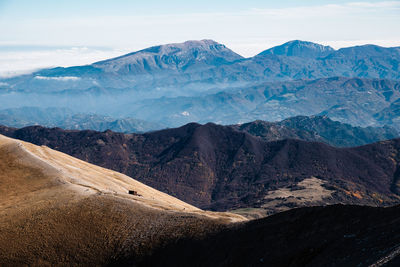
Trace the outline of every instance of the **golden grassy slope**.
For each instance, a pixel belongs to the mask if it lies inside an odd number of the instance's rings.
[[[128,257],[137,259],[149,253],[156,247],[169,240],[187,236],[199,236],[222,227],[227,223],[241,221],[243,217],[228,213],[218,213],[206,212],[147,186],[119,173],[95,166],[57,151],[8,138],[0,135],[0,265],[103,265],[115,263]],[[140,196],[129,195],[127,190],[135,190]]]

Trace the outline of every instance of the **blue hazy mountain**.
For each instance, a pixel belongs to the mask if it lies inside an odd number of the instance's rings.
[[[127,133],[135,133],[146,132],[165,128],[165,126],[158,123],[149,122],[132,118],[120,118],[118,119],[98,114],[89,114],[75,113],[72,109],[51,107],[52,108],[25,107],[20,108],[16,108],[0,110],[0,125],[6,125],[10,127],[22,127],[34,125],[39,125],[49,127],[58,127],[71,130],[82,130],[89,129],[99,131],[111,130],[113,131]]]
[[[400,56],[400,48],[387,48],[371,45],[359,46],[335,50],[330,47],[308,42],[298,41],[292,41],[265,51],[251,58],[243,58],[223,45],[210,40],[188,41],[184,43],[157,46],[89,65],[76,67],[44,69],[31,74],[2,80],[2,87],[7,90],[42,93],[57,93],[66,90],[72,93],[81,93],[118,90],[127,91],[133,91],[140,96],[152,97],[178,95],[193,95],[211,88],[222,88],[258,82],[300,79],[312,79],[332,77],[355,77],[389,79],[398,80],[400,76],[399,66]]]
[[[266,50],[251,58],[244,58],[223,45],[211,40],[202,40],[156,46],[111,59],[87,65],[64,68],[60,67],[40,70],[30,74],[0,80],[0,104],[3,109],[30,107],[46,108],[53,107],[70,109],[76,114],[99,114],[113,118],[133,118],[165,125],[169,127],[178,126],[191,121],[230,124],[260,119],[270,121],[279,120],[298,115],[325,115],[337,120],[355,125],[365,126],[390,124],[399,129],[400,125],[394,123],[397,112],[384,111],[399,99],[400,61],[400,48],[386,48],[373,45],[357,46],[335,50],[328,46],[297,40]]]
[[[101,69],[105,72],[112,72],[126,75],[133,74],[151,74],[159,72],[187,72],[198,71],[202,69],[207,69],[232,62],[243,58],[224,46],[212,40],[202,40],[200,41],[188,41],[183,43],[162,45],[152,47],[115,58],[95,63],[91,66]]]
[[[89,65],[64,68],[60,67],[41,70],[28,75],[6,79],[4,82],[14,89],[21,90],[25,92],[58,93],[68,90],[71,94],[94,93],[101,91],[108,91],[115,92],[116,89],[126,91],[133,91],[137,94],[152,97],[159,95],[184,94],[192,94],[193,89],[187,84],[208,84],[208,86],[214,86],[213,82],[207,81],[211,77],[205,77],[203,73],[207,73],[211,69],[242,59],[242,57],[224,46],[211,40],[203,40],[201,41],[188,41],[184,43],[157,46]]]
[[[279,46],[274,47],[266,50],[260,53],[261,56],[268,55],[290,56],[294,57],[313,58],[317,58],[324,57],[330,54],[335,51],[332,47],[304,41],[297,40],[293,40]]]
[[[256,120],[276,121],[299,115],[304,115],[308,116],[316,114],[324,115],[336,120],[354,125],[367,126],[381,126],[388,124],[378,120],[375,114],[389,107],[400,98],[400,81],[373,79],[334,77],[307,81],[301,80],[282,82],[266,83],[202,96],[188,97],[181,97],[150,99],[128,104],[119,111],[125,116],[148,120],[155,119],[160,122],[176,126],[194,121],[205,123],[210,121],[225,124],[241,123]]]

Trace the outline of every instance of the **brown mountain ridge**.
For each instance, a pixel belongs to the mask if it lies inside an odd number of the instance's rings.
[[[201,125],[193,123],[179,128],[141,134],[125,134],[108,131],[104,132],[86,131],[67,131],[57,128],[29,127],[21,129],[1,128],[0,133],[39,145],[44,145],[97,165],[118,171],[161,191],[167,193],[195,206],[205,209],[222,211],[231,210],[247,213],[259,212],[263,215],[295,207],[341,203],[380,206],[392,205],[400,202],[399,189],[400,138],[353,148],[337,148],[321,143],[296,140],[284,140],[269,142],[231,127],[212,124]]]

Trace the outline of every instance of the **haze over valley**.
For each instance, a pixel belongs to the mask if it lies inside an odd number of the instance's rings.
[[[82,116],[97,115],[111,117],[113,121],[131,119],[142,120],[159,127],[148,127],[144,130],[150,130],[180,126],[189,122],[229,124],[243,123],[258,120],[275,121],[299,115],[327,115],[332,119],[358,126],[391,126],[399,130],[399,124],[396,119],[396,102],[399,98],[399,71],[400,47],[388,48],[370,45],[336,49],[309,42],[293,41],[268,49],[252,58],[244,58],[223,45],[211,40],[202,40],[153,47],[112,59],[76,67],[44,69],[31,74],[1,79],[1,114],[6,125],[20,127],[29,124],[45,124],[29,114],[41,112],[46,113],[46,108],[59,109],[68,109],[70,116],[78,114]],[[64,125],[55,118],[47,122],[46,126],[58,126],[68,129],[75,129],[72,125]],[[77,129],[97,129],[76,120]],[[34,112],[23,112],[25,117],[18,116],[18,109],[33,108]]]

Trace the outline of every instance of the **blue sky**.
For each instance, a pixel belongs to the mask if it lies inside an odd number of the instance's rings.
[[[10,71],[60,65],[64,66],[84,64],[155,45],[194,39],[213,39],[226,45],[243,56],[252,56],[268,48],[293,39],[307,40],[329,45],[335,48],[368,43],[373,43],[384,46],[400,46],[400,1],[338,1],[310,0],[298,1],[288,0],[274,1],[248,0],[212,1],[208,0],[198,1],[187,1],[179,0],[171,1],[149,0],[145,1],[103,0],[92,1],[8,0],[0,0],[0,73],[5,70]]]
[[[0,0],[0,7],[3,15],[9,15],[15,17],[50,17],[65,16],[110,15],[110,13],[115,15],[148,14],[158,14],[210,12],[219,11],[227,12],[232,11],[239,11],[244,9],[259,8],[281,8],[330,4],[342,4],[356,2],[347,0],[332,1],[328,0],[282,0],[278,1],[258,0],[205,0],[201,1],[175,0],[164,1],[160,0],[133,1],[123,0],[74,0],[66,1],[60,0],[56,1],[52,0]],[[359,1],[375,3],[383,1]]]

